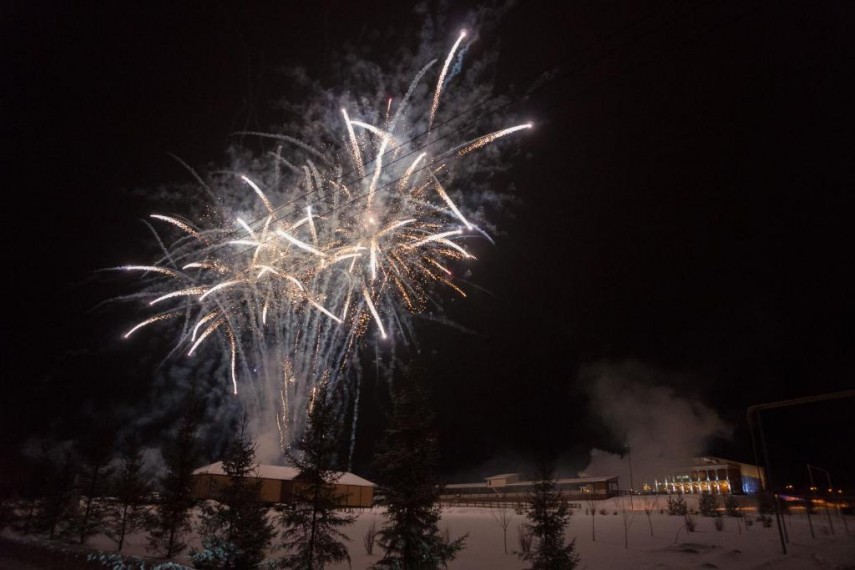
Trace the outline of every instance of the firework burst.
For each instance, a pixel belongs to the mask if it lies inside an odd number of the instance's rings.
[[[331,130],[339,132],[338,144],[321,149],[284,133],[243,133],[274,141],[278,146],[254,172],[229,172],[220,186],[225,192],[209,189],[214,197],[213,214],[198,222],[160,214],[150,216],[164,254],[153,263],[116,268],[141,275],[141,297],[145,298],[150,315],[125,331],[126,339],[169,320],[183,323],[176,345],[191,357],[215,339],[229,352],[231,389],[258,410],[274,410],[279,444],[284,450],[303,430],[307,403],[318,382],[346,383],[358,373],[355,359],[362,339],[372,333],[389,342],[411,335],[410,318],[425,311],[439,286],[466,295],[455,279],[455,267],[462,260],[475,259],[468,246],[469,240],[486,235],[457,205],[445,187],[447,170],[456,161],[506,135],[532,126],[525,124],[489,132],[462,143],[447,144],[450,134],[436,132],[435,119],[448,79],[448,68],[465,35],[461,33],[439,71],[429,104],[413,102],[436,68],[437,59],[421,67],[400,100],[378,101],[383,113],[341,109]],[[169,244],[161,235],[178,235]]]

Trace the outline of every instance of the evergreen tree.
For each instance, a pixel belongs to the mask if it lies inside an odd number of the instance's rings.
[[[168,445],[164,456],[167,470],[160,480],[160,497],[158,505],[147,521],[149,548],[160,552],[167,558],[171,558],[186,548],[183,538],[191,529],[190,511],[194,505],[192,494],[192,473],[199,453],[196,434],[201,410],[192,392],[185,403],[185,411],[175,441]]]
[[[425,391],[411,379],[393,390],[393,408],[389,426],[386,431],[383,447],[375,462],[379,480],[379,503],[386,507],[386,524],[379,534],[379,543],[385,555],[374,567],[407,570],[430,570],[446,566],[464,546],[465,535],[453,541],[444,539],[438,529],[441,511],[438,500],[442,491],[436,472],[439,460],[438,441],[433,429],[434,418]]]
[[[101,531],[106,513],[106,505],[104,501],[104,495],[114,469],[110,465],[112,450],[112,443],[107,432],[101,432],[96,436],[96,440],[81,446],[81,468],[77,478],[80,501],[69,522],[68,534],[72,536],[79,544],[83,544],[87,538]]]
[[[353,523],[356,517],[336,511],[341,499],[336,495],[334,485],[340,477],[337,460],[337,436],[340,431],[340,421],[336,411],[335,399],[324,382],[315,391],[309,409],[307,426],[304,434],[296,446],[297,452],[288,454],[290,460],[299,471],[293,487],[293,507],[284,511],[280,519],[284,528],[282,546],[287,553],[280,561],[280,565],[285,568],[309,570],[320,570],[330,563],[346,561],[351,562],[345,542],[349,538],[339,529]]]
[[[218,504],[206,507],[202,513],[203,547],[202,551],[191,551],[190,556],[197,568],[211,569],[216,568],[239,569],[255,568],[262,562],[274,533],[272,524],[267,517],[269,508],[260,501],[261,480],[256,477],[255,446],[247,436],[247,418],[244,414],[236,437],[229,443],[223,462],[223,469],[229,479],[218,491]]]
[[[708,517],[717,516],[717,502],[716,497],[707,491],[703,491],[699,499],[699,511],[702,516]]]
[[[544,462],[540,466],[536,475],[532,492],[529,497],[525,513],[529,521],[526,526],[534,541],[529,551],[519,553],[520,557],[530,563],[533,570],[562,570],[575,568],[578,562],[578,556],[575,552],[575,540],[565,544],[564,534],[572,513],[567,501],[556,484],[551,466]]]
[[[741,506],[739,500],[735,495],[731,494],[726,494],[724,504],[727,515],[731,517],[738,517],[742,516],[740,509]]]
[[[112,487],[113,495],[115,499],[112,504],[108,507],[105,519],[106,535],[117,543],[117,550],[121,551],[124,545],[125,537],[142,526],[146,498],[150,491],[149,477],[143,467],[143,460],[142,451],[136,443],[131,443],[121,456]]]
[[[669,495],[667,499],[667,510],[669,515],[676,516],[686,516],[688,513],[688,507],[686,501],[681,492],[678,491],[676,495]]]
[[[45,496],[51,489],[49,485],[53,476],[54,462],[49,451],[47,444],[43,444],[39,450],[33,454],[23,452],[23,475],[20,490],[20,512],[13,528],[25,534],[36,531],[44,530],[44,514]]]
[[[73,516],[78,504],[78,499],[76,483],[79,461],[75,450],[70,447],[57,448],[51,450],[45,449],[42,464],[46,471],[44,475],[45,484],[44,493],[37,514],[37,529],[48,531],[50,539],[54,539],[65,530],[67,523]]]

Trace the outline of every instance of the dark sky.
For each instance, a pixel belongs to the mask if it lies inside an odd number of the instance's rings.
[[[503,231],[473,269],[472,281],[489,290],[448,306],[451,317],[478,334],[428,334],[422,348],[433,375],[448,473],[477,473],[546,443],[584,467],[590,447],[619,449],[621,437],[609,431],[581,379],[590,366],[631,362],[658,374],[677,394],[711,408],[733,429],[731,437],[713,440],[708,451],[746,461],[753,459],[744,417],[747,405],[851,389],[855,352],[852,245],[853,167],[855,7],[843,2],[716,2],[687,7],[678,2],[570,2],[558,13],[552,1],[520,0],[500,27],[499,89],[528,87],[533,73],[557,66],[550,82],[513,108],[537,124],[520,142],[521,155],[510,173],[518,188],[518,203],[496,222]],[[288,90],[280,68],[300,64],[320,74],[346,42],[371,42],[374,30],[418,25],[408,3],[326,1],[314,3],[279,2],[141,3],[6,2],[0,12],[3,62],[2,135],[6,197],[2,431],[6,452],[30,435],[65,431],[77,420],[143,397],[151,370],[117,338],[128,322],[127,313],[89,310],[100,300],[122,292],[92,271],[130,261],[149,238],[138,220],[152,208],[129,190],[173,182],[187,174],[167,153],[174,153],[199,169],[222,160],[231,132],[246,127],[264,129],[278,118],[273,103]],[[855,467],[846,434],[855,432],[853,399],[774,412],[767,419],[775,467],[790,478],[803,477],[805,462],[827,467],[839,482],[855,483]],[[380,420],[366,419],[360,452],[367,457]]]

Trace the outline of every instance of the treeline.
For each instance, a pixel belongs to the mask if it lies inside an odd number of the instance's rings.
[[[299,472],[291,505],[270,505],[259,500],[261,482],[256,476],[255,445],[248,434],[246,417],[238,424],[221,460],[228,482],[217,488],[217,500],[199,501],[193,498],[193,471],[200,463],[199,419],[202,415],[189,397],[177,432],[161,449],[165,466],[159,475],[146,470],[140,444],[125,441],[117,454],[109,438],[86,444],[46,444],[30,455],[26,475],[15,482],[4,481],[0,507],[0,526],[22,534],[81,544],[98,533],[111,538],[121,554],[130,535],[144,535],[150,555],[169,560],[185,552],[196,568],[267,568],[322,569],[333,563],[350,562],[346,529],[356,517],[340,507],[334,486],[343,470],[338,460],[339,407],[335,396],[324,384],[318,388],[310,406],[305,434],[285,456]],[[385,508],[385,523],[380,530],[372,529],[363,542],[369,554],[375,543],[383,552],[374,569],[444,569],[465,546],[466,535],[453,539],[438,529],[441,515],[438,442],[428,395],[418,382],[400,381],[393,390],[391,417],[374,463],[378,485],[375,502]],[[534,568],[573,568],[577,562],[572,543],[563,543],[570,510],[545,469],[526,510],[529,521],[527,528],[535,543],[519,555]],[[202,545],[189,548],[190,536],[199,536]]]

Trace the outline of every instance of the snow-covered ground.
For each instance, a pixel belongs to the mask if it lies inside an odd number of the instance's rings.
[[[599,501],[594,519],[596,541],[592,536],[592,517],[585,514],[585,507],[574,512],[567,534],[568,539],[575,538],[581,567],[593,570],[699,568],[745,569],[764,568],[786,570],[855,568],[855,517],[847,517],[849,535],[845,534],[839,514],[832,512],[833,536],[824,511],[813,516],[816,539],[811,537],[807,519],[803,512],[785,516],[789,536],[788,555],[782,554],[777,527],[765,528],[758,522],[749,527],[737,525],[736,519],[724,516],[724,530],[717,531],[713,519],[695,515],[696,529],[694,533],[686,533],[683,518],[659,513],[658,508],[665,508],[664,498],[652,515],[653,538],[639,499],[635,501],[636,510],[628,516],[628,548],[625,548],[624,519],[616,500]],[[519,569],[526,565],[511,551],[519,550],[518,527],[525,519],[513,513],[508,529],[508,554],[504,554],[502,529],[492,509],[475,507],[450,507],[445,509],[440,527],[443,533],[447,527],[451,539],[468,532],[466,547],[449,566],[449,570]],[[371,555],[366,553],[363,538],[373,521],[380,528],[384,521],[382,510],[376,508],[359,512],[357,520],[346,532],[352,538],[349,547],[353,570],[362,570],[380,559],[381,553],[378,546]],[[129,555],[146,556],[144,535],[138,534],[129,538],[123,553]],[[94,536],[88,543],[88,547],[114,551],[116,545],[104,536]],[[175,561],[190,565],[186,552]],[[331,567],[337,570],[348,569],[347,563]],[[198,540],[191,540],[189,544],[198,546]],[[689,497],[690,508],[696,506]],[[602,508],[609,514],[600,514]]]
[[[776,527],[764,528],[759,523],[739,529],[734,518],[724,518],[724,530],[715,530],[714,519],[695,516],[696,530],[692,534],[685,531],[683,518],[654,512],[651,517],[654,535],[651,539],[647,516],[641,509],[628,515],[628,548],[625,548],[624,519],[613,501],[602,501],[600,505],[610,514],[602,515],[598,512],[594,518],[596,541],[592,536],[592,516],[585,516],[584,508],[573,515],[567,534],[569,539],[575,538],[581,569],[723,568],[728,569],[768,568],[772,569],[855,568],[855,519],[849,518],[850,535],[845,537],[839,520],[832,519],[836,534],[832,536],[827,525],[814,515],[813,520],[817,538],[813,540],[804,514],[787,516],[786,522],[789,533],[788,554],[783,556]],[[450,508],[443,518],[443,527],[447,524],[453,537],[468,530],[467,548],[449,568],[457,570],[520,568],[524,566],[514,554],[503,554],[502,530],[487,508]],[[508,531],[509,550],[518,549],[517,526],[523,519],[516,515]],[[358,558],[352,554],[355,568],[360,568],[370,560],[360,554]]]

